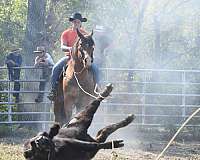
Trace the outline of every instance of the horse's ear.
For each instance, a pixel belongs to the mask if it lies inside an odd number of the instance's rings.
[[[79,29],[77,29],[77,33],[80,38],[80,39],[84,39],[85,38],[81,32],[80,33]]]
[[[93,34],[93,29],[90,35],[92,38]]]

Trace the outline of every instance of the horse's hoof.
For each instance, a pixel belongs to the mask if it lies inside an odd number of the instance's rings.
[[[114,84],[110,83],[106,85],[106,88],[109,89],[113,89],[113,85]]]

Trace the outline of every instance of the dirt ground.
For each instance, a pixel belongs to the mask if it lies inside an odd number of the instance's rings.
[[[156,156],[160,153],[162,149],[166,146],[167,142],[157,142],[156,144],[154,140],[154,143],[150,142],[141,143],[135,143],[127,144],[127,142],[125,142],[125,147],[120,149],[106,150],[102,150],[98,153],[94,159],[95,160],[111,160],[111,157],[113,157],[112,160],[155,160]],[[172,144],[164,155],[164,157],[160,159],[162,160],[200,160],[200,142],[193,142],[177,143],[177,142]],[[0,160],[24,160],[23,155],[22,141],[16,144],[17,143],[12,143],[11,144],[12,140],[2,139],[0,139]]]
[[[133,131],[131,129],[125,129],[125,133],[121,132],[117,132],[107,140],[119,139],[123,139],[125,145],[123,148],[110,150],[100,150],[96,156],[95,156],[94,160],[155,160],[159,153],[162,151],[169,141],[171,136],[164,133],[159,133],[156,131],[145,132],[144,130],[139,132]],[[200,141],[194,140],[187,133],[178,137],[177,137],[176,141],[172,143],[165,153],[161,160],[200,160]],[[32,137],[29,133],[26,138],[18,138],[15,136],[8,138],[0,138],[0,160],[24,160],[23,155],[23,144],[28,137]],[[111,158],[112,155],[116,155],[116,157]],[[127,130],[130,132],[128,134]]]
[[[149,143],[149,145],[145,144],[147,145],[141,144],[144,148],[143,149],[132,147],[132,145],[129,145],[125,147],[122,149],[115,149],[114,152],[115,152],[117,156],[116,160],[155,160],[158,155],[165,146],[164,144],[154,144]],[[200,145],[195,142],[191,144],[182,144],[178,143],[172,144],[164,155],[165,156],[160,159],[163,160],[200,160]],[[96,155],[95,160],[107,160],[111,159],[112,153],[112,151],[104,150],[102,150]]]

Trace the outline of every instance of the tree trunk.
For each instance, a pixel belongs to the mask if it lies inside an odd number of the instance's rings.
[[[135,68],[135,66],[136,50],[138,46],[138,42],[139,40],[142,27],[144,18],[144,14],[149,2],[149,0],[144,0],[142,4],[141,2],[141,7],[138,18],[135,34],[133,36],[135,37],[130,39],[134,39],[133,40],[131,43],[131,50],[130,61],[129,65],[130,64],[129,68]],[[133,80],[134,73],[133,71],[129,71],[128,75],[128,79],[129,81]]]
[[[160,38],[160,19],[158,15],[155,15],[154,18],[154,23],[155,39],[155,46],[154,61],[154,68],[159,69],[161,66],[161,53]]]
[[[46,46],[45,43],[46,43],[45,39],[46,35],[45,23],[46,15],[46,10],[47,0],[28,0],[28,7],[27,20],[26,31],[24,40],[23,44],[24,54],[24,62],[25,66],[33,66],[36,55],[32,53],[35,49],[36,51],[37,46],[43,45]],[[31,69],[25,69],[24,79],[27,80],[39,80],[40,78],[41,70]],[[23,110],[28,112],[33,111],[44,111],[44,108],[45,104],[38,104],[35,103],[31,104],[27,104],[20,106]],[[23,88],[26,91],[38,91],[39,89],[39,82],[33,82],[35,83],[30,82],[32,83],[24,83]],[[37,97],[38,93],[29,93],[27,94],[23,94],[22,97],[22,101],[27,102],[34,102],[35,98]],[[28,116],[25,115],[24,119],[33,120],[41,120],[41,116],[34,115],[32,116],[28,115]],[[37,126],[40,127],[40,125]]]
[[[137,22],[136,30],[134,36],[131,46],[131,56],[130,60],[133,62],[130,63],[132,67],[130,68],[134,68],[135,64],[136,66],[135,61],[136,51],[138,46],[139,38],[140,40],[140,35],[143,23],[144,18],[144,14],[149,2],[149,0],[144,0],[141,4],[141,8],[139,14]]]
[[[25,54],[24,60],[26,65],[28,65],[33,64],[35,55],[33,55],[33,51],[35,50],[38,45],[43,45],[44,42],[43,41],[46,31],[45,30],[45,24],[46,6],[47,0],[28,0],[28,5],[27,22],[26,31],[25,35],[24,42],[23,46]]]

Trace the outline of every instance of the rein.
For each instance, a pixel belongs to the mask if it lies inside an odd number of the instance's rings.
[[[78,72],[74,71],[74,73],[78,75],[79,74],[80,74],[84,71],[86,67],[84,67],[81,69],[82,70]]]

